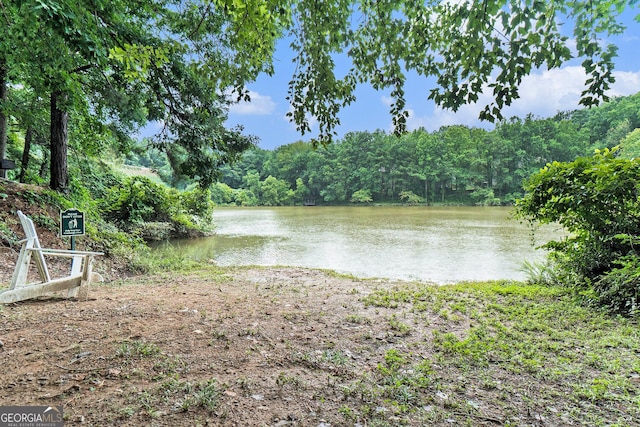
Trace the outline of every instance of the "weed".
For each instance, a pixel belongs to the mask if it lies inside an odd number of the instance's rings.
[[[251,394],[251,390],[253,386],[253,383],[251,379],[245,376],[242,376],[236,380],[236,384],[240,385],[239,386],[247,396]]]
[[[213,412],[219,403],[220,391],[217,383],[215,379],[211,379],[211,380],[198,384],[194,387],[192,392],[183,402],[183,408],[191,406],[201,407]]]
[[[410,334],[411,332],[411,327],[405,323],[401,321],[397,320],[397,319],[396,315],[393,315],[389,320],[389,324],[391,328],[395,333],[395,335],[400,336],[406,336]]]
[[[357,314],[351,314],[346,316],[345,320],[349,323],[357,324],[361,325],[365,324],[369,325],[372,324],[372,320],[367,317]]]
[[[140,340],[135,340],[133,341],[128,341],[122,342],[116,351],[116,357],[128,359],[128,358],[143,357],[149,357],[157,355],[160,353],[160,348],[156,344],[150,343]]]
[[[346,365],[349,359],[343,352],[336,350],[328,349],[323,352],[322,357],[323,361],[330,363],[336,366],[342,366]]]
[[[301,380],[297,377],[288,375],[281,371],[276,379],[276,384],[281,392],[285,386],[290,385],[294,388],[299,388],[303,385]]]
[[[353,409],[346,405],[342,405],[338,410],[338,411],[345,419],[346,420],[352,422],[357,420],[357,413]]]
[[[157,374],[153,379],[157,380],[167,376],[175,374],[179,372],[183,372],[188,369],[187,364],[183,360],[178,357],[173,358],[163,358],[155,363],[152,368]]]

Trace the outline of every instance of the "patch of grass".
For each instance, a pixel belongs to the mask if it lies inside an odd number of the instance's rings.
[[[160,354],[160,348],[156,344],[147,342],[142,340],[135,340],[133,341],[125,341],[121,343],[116,351],[116,357],[127,359],[134,358],[151,357]]]
[[[392,330],[396,336],[406,336],[410,334],[412,330],[410,326],[403,322],[399,320],[394,313],[389,320],[389,324]]]
[[[365,316],[363,316],[359,314],[351,314],[346,316],[345,320],[349,323],[363,325],[368,325],[372,324],[372,323],[371,319]]]
[[[153,365],[152,369],[156,374],[154,378],[156,380],[180,373],[185,373],[188,369],[188,367],[184,360],[176,356],[172,358],[167,357],[161,358]]]
[[[219,404],[220,388],[216,380],[212,379],[205,382],[198,383],[194,386],[188,383],[185,385],[184,389],[187,394],[182,402],[181,408],[185,411],[191,407],[201,407],[209,411],[213,412]]]
[[[531,420],[542,419],[550,425],[563,425],[570,422],[581,425],[633,425],[629,420],[640,419],[640,391],[637,384],[640,366],[637,350],[640,346],[640,330],[637,320],[612,317],[602,312],[577,304],[564,288],[506,281],[467,283],[443,286],[412,284],[390,288],[380,288],[361,298],[365,306],[387,314],[392,330],[399,331],[412,320],[416,323],[435,318],[439,319],[430,339],[415,343],[416,336],[396,334],[400,341],[384,352],[383,361],[377,364],[374,375],[363,376],[342,390],[349,407],[341,413],[347,419],[367,420],[367,425],[389,422],[393,417],[421,419],[426,423],[447,423],[455,425],[475,425],[482,420],[483,398],[464,399],[470,383],[493,394],[492,404],[502,406],[499,422],[504,425],[522,425],[521,411],[531,414]],[[362,404],[354,404],[356,397]]]
[[[20,239],[9,227],[5,221],[0,221],[0,242],[6,242],[10,245],[16,245]]]
[[[280,372],[277,377],[275,382],[281,393],[285,387],[288,386],[292,387],[294,389],[301,389],[304,385],[303,381],[298,377],[293,375],[289,375],[284,372]]]
[[[131,404],[125,407],[126,411],[122,415],[130,417],[137,412],[136,406],[141,409],[148,415],[153,418],[158,416],[158,414],[176,410],[187,411],[193,408],[202,408],[211,412],[215,411],[220,402],[220,397],[223,387],[214,379],[196,382],[183,381],[176,378],[171,378],[158,385],[157,387],[139,392],[132,396]]]
[[[337,366],[342,366],[346,365],[349,360],[349,358],[346,354],[341,351],[332,349],[326,349],[322,354],[322,360],[327,363]]]

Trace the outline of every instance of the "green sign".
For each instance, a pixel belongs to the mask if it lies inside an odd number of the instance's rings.
[[[70,209],[60,213],[61,220],[60,221],[60,236],[81,236],[85,234],[85,230],[84,213],[76,209]]]

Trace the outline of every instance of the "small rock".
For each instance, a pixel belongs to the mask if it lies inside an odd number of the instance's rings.
[[[440,391],[436,393],[436,396],[444,400],[448,399],[448,395]]]
[[[4,347],[4,343],[0,340],[0,348],[3,348]]]
[[[86,351],[88,352],[82,352],[75,355],[74,357],[76,360],[79,359],[85,358],[92,354],[93,353]]]
[[[468,400],[467,403],[470,406],[475,409],[477,409],[481,406],[480,405],[479,403],[472,400]]]
[[[256,394],[251,396],[252,399],[260,401],[264,400],[264,396],[259,394]]]

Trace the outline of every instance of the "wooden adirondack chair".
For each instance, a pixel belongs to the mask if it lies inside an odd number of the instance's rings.
[[[97,252],[53,249],[46,249],[41,247],[33,221],[20,211],[17,212],[26,237],[21,241],[22,245],[18,260],[8,289],[0,292],[0,303],[10,303],[29,299],[44,295],[52,292],[67,291],[67,297],[87,297],[89,283],[98,280],[99,275],[92,272],[92,264],[94,256],[104,254]],[[45,255],[63,257],[68,257],[72,259],[70,275],[64,277],[52,279],[47,266]],[[32,258],[36,267],[40,282],[27,284],[27,278]]]

